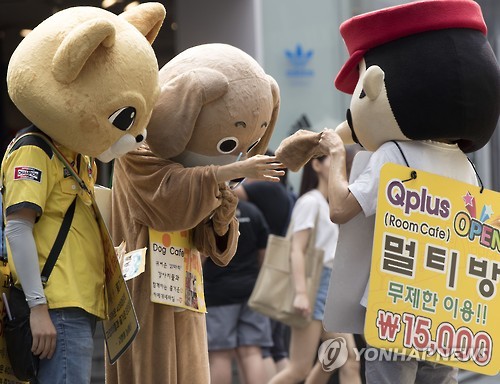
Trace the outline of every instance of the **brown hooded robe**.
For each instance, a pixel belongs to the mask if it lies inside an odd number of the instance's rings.
[[[148,226],[159,231],[175,231],[192,229],[195,244],[201,254],[211,257],[219,266],[227,265],[236,251],[238,232],[238,223],[234,215],[228,218],[229,230],[222,239],[215,234],[210,215],[222,202],[221,186],[216,179],[217,166],[208,166],[185,168],[179,164],[156,157],[147,146],[143,146],[117,160],[114,165],[111,230],[113,240],[116,246],[125,240],[127,252],[149,246]],[[106,383],[111,384],[123,383],[138,384],[176,383],[209,384],[209,372],[205,314],[154,303],[150,299],[150,266],[147,259],[144,273],[127,282],[140,324],[140,331],[132,344],[114,365],[106,364]]]

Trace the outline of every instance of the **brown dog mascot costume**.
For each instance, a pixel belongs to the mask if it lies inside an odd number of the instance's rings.
[[[145,272],[128,282],[139,319],[141,330],[131,347],[114,366],[107,365],[107,383],[209,383],[209,371],[200,254],[212,258],[217,265],[226,265],[234,255],[238,236],[238,223],[234,215],[237,199],[228,186],[233,179],[248,177],[277,181],[282,165],[272,157],[261,155],[266,149],[275,124],[279,108],[279,90],[277,84],[249,55],[234,47],[223,44],[208,44],[191,48],[181,53],[160,70],[161,94],[148,127],[148,144],[116,161],[113,185],[112,233],[115,243],[126,241],[128,251],[148,246]]]

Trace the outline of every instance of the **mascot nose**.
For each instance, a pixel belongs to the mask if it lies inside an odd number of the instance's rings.
[[[137,135],[135,139],[137,143],[139,143],[143,141],[144,140],[144,136],[142,134],[138,134],[140,135]]]

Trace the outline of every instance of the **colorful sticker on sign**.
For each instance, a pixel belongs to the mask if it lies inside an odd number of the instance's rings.
[[[500,353],[497,346],[500,342],[500,330],[494,317],[500,305],[500,296],[497,292],[500,275],[500,193],[421,171],[417,171],[417,179],[408,180],[411,169],[399,165],[386,164],[381,171],[365,327],[365,334],[368,344],[401,354],[490,375],[498,374],[500,365]]]

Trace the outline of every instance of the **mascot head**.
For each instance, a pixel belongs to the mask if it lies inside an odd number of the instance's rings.
[[[76,7],[63,10],[48,18],[35,28],[18,46],[10,59],[7,76],[8,92],[15,105],[31,122],[57,142],[76,152],[96,157],[103,161],[108,161],[133,149],[146,139],[146,126],[159,93],[157,60],[151,46],[165,17],[165,8],[159,3],[144,3],[118,16],[102,9],[91,7]]]
[[[224,44],[206,44],[187,49],[169,62],[160,70],[160,79],[161,93],[148,126],[148,145],[156,156],[166,159],[172,159],[188,167],[215,164],[222,165],[257,154],[262,154],[266,150],[278,116],[280,98],[278,85],[274,79],[267,74],[253,58],[238,48]]]
[[[486,28],[479,5],[471,0],[425,0],[383,9],[357,16],[343,23],[340,30],[346,44],[350,57],[336,77],[335,84],[338,89],[352,95],[350,108],[347,112],[347,120],[336,129],[347,144],[351,138],[372,152],[388,140],[432,140],[457,143],[465,153],[480,149],[487,143],[495,129],[500,111],[500,73],[498,64],[486,37]]]

